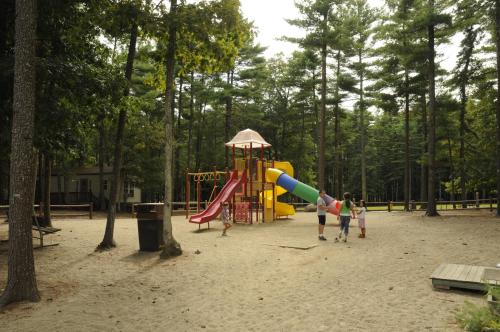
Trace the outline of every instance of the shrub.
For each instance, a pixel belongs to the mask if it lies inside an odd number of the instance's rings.
[[[467,301],[466,301],[461,311],[457,316],[457,319],[460,324],[466,331],[475,332],[500,332],[500,315],[496,314],[493,310],[486,306],[479,307]],[[496,286],[488,288],[488,293],[498,300],[500,297],[500,287]]]

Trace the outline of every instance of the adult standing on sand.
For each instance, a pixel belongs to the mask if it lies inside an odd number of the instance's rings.
[[[327,241],[323,234],[324,229],[326,221],[326,213],[327,209],[326,204],[324,200],[326,193],[324,189],[322,189],[319,194],[319,196],[317,200],[317,212],[319,224],[318,227],[319,234],[318,239],[323,241]]]

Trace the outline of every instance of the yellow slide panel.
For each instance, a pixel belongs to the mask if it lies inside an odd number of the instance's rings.
[[[276,217],[290,216],[295,214],[295,210],[293,206],[289,204],[280,202],[277,201],[277,197],[282,195],[288,192],[283,188],[277,185],[275,187],[275,207]],[[286,161],[274,161],[274,168],[280,169],[287,174],[292,177],[294,176],[294,171],[293,167],[290,162]],[[264,192],[265,202],[265,209],[272,209],[272,196],[272,190],[267,190]],[[261,201],[262,199],[262,192],[261,194]]]

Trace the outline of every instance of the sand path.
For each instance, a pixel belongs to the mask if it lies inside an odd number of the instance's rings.
[[[356,221],[351,229],[353,235],[346,244],[332,242],[337,229],[332,216],[328,216],[325,242],[318,242],[315,213],[299,213],[291,220],[284,220],[271,224],[237,225],[231,229],[227,237],[220,237],[221,223],[215,222],[210,230],[199,232],[182,217],[174,217],[174,232],[184,251],[183,256],[167,261],[158,260],[158,253],[138,252],[137,227],[135,219],[118,219],[115,227],[116,250],[102,253],[93,252],[103,235],[105,218],[91,220],[79,219],[55,220],[53,225],[64,229],[49,240],[59,242],[59,246],[35,250],[38,283],[43,300],[39,303],[24,303],[12,306],[0,313],[0,331],[297,331],[460,331],[454,316],[465,300],[480,304],[484,301],[478,294],[433,290],[429,278],[434,269],[442,262],[490,266],[500,262],[500,223],[487,212],[458,216],[444,216],[432,219],[422,217],[420,213],[405,214],[372,212],[367,215],[367,239],[357,239]],[[0,290],[6,285],[6,243],[0,245]],[[308,250],[283,248],[276,245],[306,246],[318,245]],[[0,240],[5,232],[7,224],[0,225]]]

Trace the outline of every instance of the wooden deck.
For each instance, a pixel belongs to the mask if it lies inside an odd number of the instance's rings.
[[[456,288],[462,289],[484,291],[485,289],[485,283],[496,285],[500,285],[500,269],[496,268],[480,266],[476,266],[456,264],[442,264],[431,274],[432,283],[435,288],[445,289]]]

